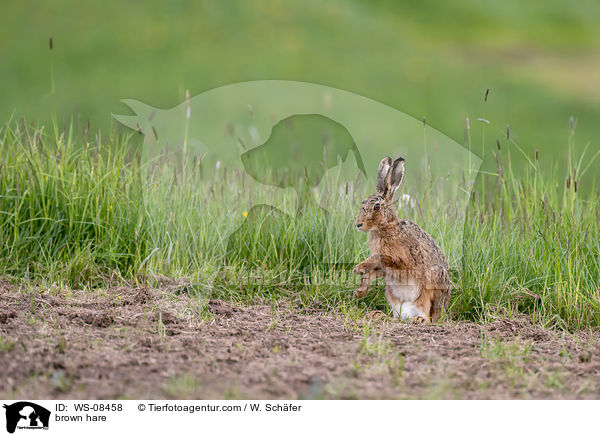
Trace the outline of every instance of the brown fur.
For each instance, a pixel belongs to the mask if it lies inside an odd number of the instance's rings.
[[[426,320],[419,316],[412,320],[416,322],[437,321],[447,308],[452,284],[448,272],[448,263],[438,244],[422,229],[411,220],[400,220],[394,212],[392,202],[394,192],[402,182],[404,169],[404,159],[398,159],[391,165],[391,158],[384,158],[380,164],[378,176],[377,193],[363,201],[356,222],[358,229],[369,233],[369,246],[371,254],[367,259],[356,266],[354,272],[362,276],[361,283],[356,292],[357,298],[366,295],[371,282],[378,277],[389,278],[394,275],[401,282],[417,284],[418,296],[413,304],[427,315]],[[386,283],[386,296],[390,305],[397,308],[401,302],[393,295],[388,283]]]

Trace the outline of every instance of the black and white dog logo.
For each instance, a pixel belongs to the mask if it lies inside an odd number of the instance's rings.
[[[6,428],[9,433],[14,433],[16,429],[48,429],[51,412],[45,408],[31,402],[22,401],[7,405],[2,405],[6,410]]]

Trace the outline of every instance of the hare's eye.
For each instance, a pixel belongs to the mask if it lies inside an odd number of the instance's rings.
[[[379,211],[381,207],[382,206],[378,203],[377,202],[374,206],[374,210],[377,211]]]

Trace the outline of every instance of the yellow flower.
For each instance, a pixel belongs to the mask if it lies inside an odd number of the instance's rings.
[[[245,210],[242,215],[243,215],[244,218],[246,218],[248,214]]]
[[[109,210],[111,210],[112,212],[113,207],[114,206],[110,205]]]

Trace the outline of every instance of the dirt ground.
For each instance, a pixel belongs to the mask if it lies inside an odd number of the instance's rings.
[[[0,281],[0,398],[59,399],[160,398],[197,399],[283,398],[288,399],[353,398],[498,399],[521,398],[600,398],[600,332],[565,333],[536,326],[525,316],[500,320],[484,325],[463,322],[429,326],[405,324],[385,317],[363,317],[340,312],[301,311],[286,301],[276,307],[268,305],[243,306],[219,300],[204,301],[166,290],[119,288],[101,291],[69,291],[54,289],[21,289]]]

